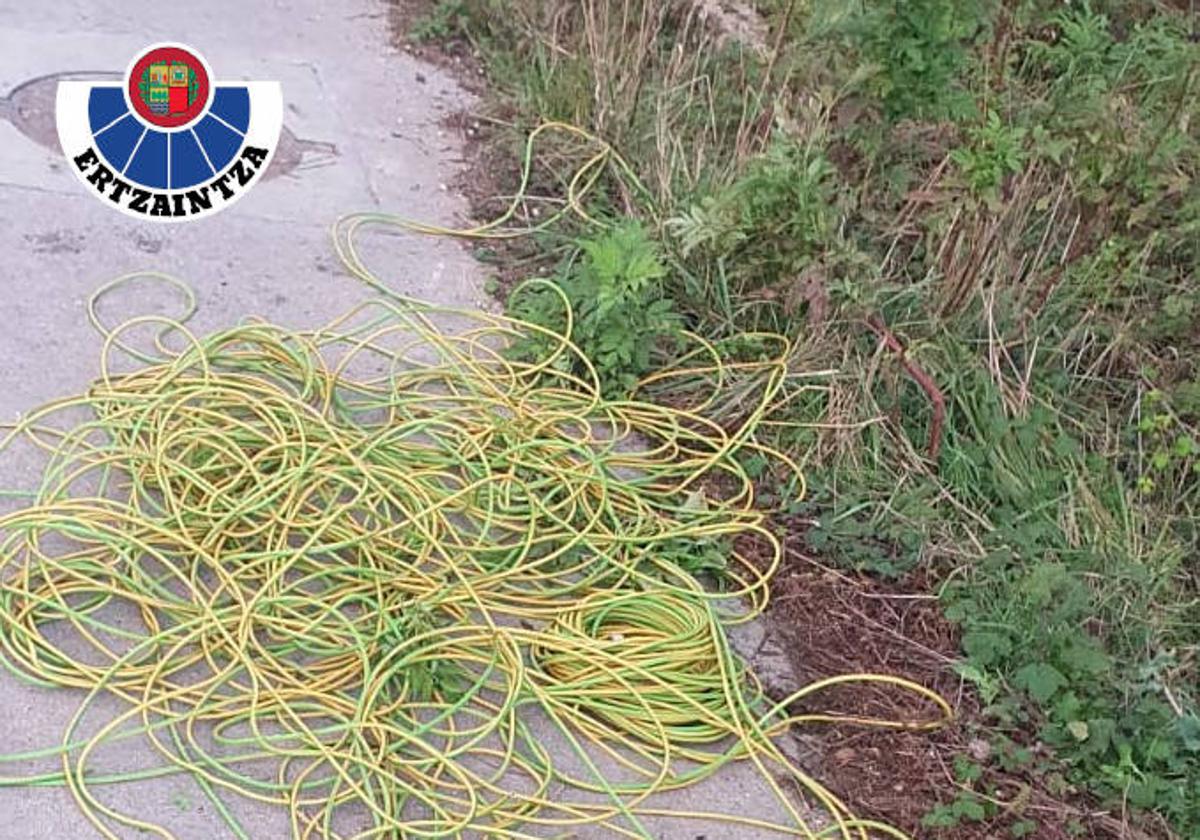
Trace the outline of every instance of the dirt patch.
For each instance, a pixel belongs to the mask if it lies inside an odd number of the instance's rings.
[[[426,39],[414,37],[414,31],[419,31],[421,24],[436,15],[438,6],[437,0],[391,0],[388,4],[388,23],[393,42],[397,48],[451,73],[463,88],[476,95],[484,94],[487,89],[486,71],[477,52],[467,39],[450,32]]]
[[[934,591],[936,583],[919,573],[894,582],[843,573],[824,565],[805,551],[802,521],[794,519],[781,522],[788,556],[775,581],[768,621],[802,683],[846,673],[891,673],[936,690],[954,706],[956,718],[952,725],[934,732],[905,732],[841,725],[807,729],[805,740],[813,774],[860,816],[887,822],[918,838],[994,839],[1024,836],[1042,840],[1164,838],[1170,835],[1154,826],[1133,826],[1070,789],[1050,752],[1038,743],[1034,734],[1000,726],[987,715],[975,691],[953,670],[960,656],[957,630],[942,614]],[[932,717],[929,702],[883,686],[837,685],[796,711],[818,712],[836,708],[838,714],[917,722]],[[950,826],[929,825],[925,820],[941,806],[945,816],[957,801],[972,801],[987,812],[981,820],[964,814]],[[961,810],[979,814],[969,804]]]

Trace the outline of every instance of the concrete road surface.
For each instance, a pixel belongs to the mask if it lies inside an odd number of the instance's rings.
[[[454,133],[440,128],[443,117],[470,104],[451,76],[412,58],[392,45],[386,3],[367,0],[144,2],[129,0],[0,0],[0,302],[0,417],[8,420],[48,400],[83,390],[96,374],[100,339],[85,319],[84,301],[99,284],[121,273],[149,269],[175,274],[195,287],[201,308],[191,325],[202,334],[256,314],[290,326],[315,326],[369,296],[359,284],[342,273],[329,245],[327,228],[340,214],[377,208],[452,225],[465,214],[464,202],[445,187],[454,177],[459,151]],[[184,41],[205,54],[217,78],[279,80],[285,96],[285,130],[271,172],[238,205],[214,217],[180,225],[151,225],[122,216],[85,192],[58,151],[52,106],[59,78],[118,77],[134,54],[157,41]],[[472,306],[481,304],[480,271],[455,241],[377,234],[366,236],[367,259],[397,290],[441,303]],[[231,836],[196,785],[183,776],[103,789],[102,800],[125,813],[155,821],[179,838],[201,840]],[[34,689],[0,673],[0,753],[54,746],[81,698],[75,692]],[[0,840],[81,840],[99,836],[61,788],[0,788]],[[692,790],[661,797],[656,805],[779,818],[782,810],[754,769],[741,765]],[[285,812],[235,801],[234,808],[254,840],[277,840],[291,836]],[[668,820],[651,823],[656,836],[676,840],[767,836],[703,823]],[[148,312],[171,312],[178,303],[161,290],[114,302],[113,321]],[[0,487],[27,480],[19,461],[0,461]],[[574,832],[573,837],[613,836],[598,829]]]

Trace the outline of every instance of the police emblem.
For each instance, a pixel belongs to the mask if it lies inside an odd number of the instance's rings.
[[[57,129],[65,156],[86,188],[128,215],[152,221],[173,222],[202,218],[227,208],[248,191],[266,169],[278,143],[283,113],[281,88],[277,82],[220,82],[213,79],[208,65],[197,51],[180,44],[157,44],[145,50],[131,62],[123,82],[66,81],[59,83],[56,105]]]

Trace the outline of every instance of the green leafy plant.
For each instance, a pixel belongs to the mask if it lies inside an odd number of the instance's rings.
[[[1022,146],[1027,131],[1020,126],[1006,125],[995,111],[991,111],[983,124],[968,130],[968,144],[952,153],[951,157],[961,169],[970,188],[993,204],[999,200],[999,190],[1005,178],[1020,171],[1027,156]]]
[[[577,242],[571,256],[552,281],[561,290],[563,298],[541,285],[528,286],[510,298],[510,310],[516,316],[560,332],[567,328],[563,296],[573,313],[572,339],[592,362],[604,391],[612,395],[630,391],[639,377],[650,370],[654,353],[661,343],[671,340],[682,322],[665,290],[667,272],[658,246],[640,222],[626,221]],[[544,349],[544,340],[535,335],[515,345],[514,353],[537,356]]]
[[[963,82],[970,66],[970,45],[978,37],[990,16],[983,3],[960,0],[896,0],[892,2],[863,4],[864,13],[850,23],[849,31],[859,45],[866,60],[877,68],[872,81],[890,119],[919,118],[936,119],[965,117],[973,112],[974,104]]]
[[[1137,424],[1136,431],[1140,450],[1144,452],[1137,481],[1138,491],[1147,496],[1164,492],[1173,496],[1185,495],[1200,475],[1200,444],[1166,402],[1162,391],[1150,390],[1143,399],[1143,415]]]
[[[988,819],[989,813],[988,804],[972,793],[964,791],[959,793],[957,797],[948,803],[936,807],[923,817],[922,824],[929,828],[950,828],[955,827],[965,822],[982,822]]]
[[[978,795],[972,788],[981,781],[985,768],[961,754],[954,757],[953,772],[955,780],[963,789],[949,802],[937,806],[922,818],[922,824],[929,828],[952,828],[964,822],[983,822],[994,816],[997,811],[996,805],[987,799]]]
[[[748,332],[760,327],[780,328],[779,309],[785,315],[803,308],[803,293],[795,279],[830,251],[831,243],[837,240],[836,221],[835,168],[822,150],[780,136],[732,183],[705,195],[667,221],[667,228],[691,270],[682,288],[681,300],[704,314],[714,314]]]
[[[470,681],[460,664],[427,654],[429,647],[428,639],[421,647],[412,648],[410,640],[426,636],[438,626],[434,612],[423,604],[415,604],[386,620],[386,628],[378,641],[388,649],[399,647],[410,648],[403,663],[389,682],[396,691],[407,693],[418,701],[427,700],[435,696],[457,696],[469,687]]]

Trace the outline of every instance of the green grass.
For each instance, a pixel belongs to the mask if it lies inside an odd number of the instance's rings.
[[[670,357],[678,323],[732,349],[747,331],[776,330],[793,338],[797,385],[776,416],[777,441],[805,462],[813,488],[800,509],[819,522],[809,540],[827,561],[885,576],[923,567],[938,580],[945,610],[963,632],[963,674],[979,691],[996,738],[1036,736],[1056,749],[1069,783],[1086,788],[1115,810],[1157,814],[1181,837],[1200,837],[1200,546],[1196,510],[1200,485],[1200,98],[1200,52],[1191,18],[1175,3],[914,0],[866,3],[763,1],[758,10],[770,30],[763,43],[738,43],[682,7],[649,0],[588,0],[573,17],[531,0],[462,0],[437,13],[429,27],[473,41],[520,133],[544,117],[578,122],[616,144],[650,192],[645,197],[610,177],[593,211],[611,220],[634,217],[610,233],[570,231],[571,244],[546,250],[549,277],[583,313],[583,341],[601,358],[607,387],[621,390]],[[884,322],[945,397],[947,412],[936,462],[927,451],[933,416],[929,399],[866,320]],[[950,801],[930,816],[932,826],[981,817],[978,803]],[[518,296],[511,306],[552,326],[561,315],[548,302]],[[572,149],[553,152],[546,170],[570,170]],[[1038,834],[1014,814],[1011,836]],[[739,400],[726,399],[713,411],[736,412]],[[806,371],[835,371],[814,381]]]

